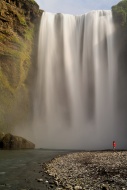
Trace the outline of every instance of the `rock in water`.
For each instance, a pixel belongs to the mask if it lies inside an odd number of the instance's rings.
[[[34,144],[31,142],[21,137],[12,135],[12,134],[9,133],[5,135],[2,139],[0,144],[0,148],[5,149],[33,149],[35,148],[35,144]]]
[[[5,135],[3,132],[0,132],[0,141],[2,141],[2,140]]]
[[[2,145],[2,140],[5,135],[4,133],[0,132],[0,149]]]

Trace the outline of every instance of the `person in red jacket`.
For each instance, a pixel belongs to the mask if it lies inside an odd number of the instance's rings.
[[[117,142],[113,141],[113,150],[117,149],[116,148],[116,143]]]

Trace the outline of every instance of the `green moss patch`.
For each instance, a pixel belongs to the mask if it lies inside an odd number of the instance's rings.
[[[21,9],[2,0],[2,8],[4,4],[4,9],[2,12],[3,15],[8,18],[8,14],[9,16],[10,22],[7,22],[4,27],[0,29],[0,130],[4,131],[8,131],[15,126],[17,126],[23,122],[28,119],[30,112],[30,101],[29,88],[30,88],[26,82],[29,78],[29,74],[32,64],[31,57],[33,48],[34,30],[34,24],[30,22],[29,14],[28,15],[26,9]],[[34,0],[21,1],[22,6],[26,5],[28,12],[30,12],[32,6],[37,5]],[[30,5],[30,11],[29,9],[29,4]]]
[[[127,0],[122,0],[122,1],[118,3],[118,4],[112,7],[113,16],[115,21],[119,24],[124,27],[127,27]]]

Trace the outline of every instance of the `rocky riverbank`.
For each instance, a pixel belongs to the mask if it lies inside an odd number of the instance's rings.
[[[105,151],[97,152],[99,151],[95,152],[81,152],[69,154],[65,156],[61,157],[58,157],[52,160],[50,163],[46,164],[46,172],[48,172],[50,176],[53,176],[57,185],[57,190],[74,190],[82,189],[87,190],[119,190],[123,190],[127,189],[127,152],[125,151]]]

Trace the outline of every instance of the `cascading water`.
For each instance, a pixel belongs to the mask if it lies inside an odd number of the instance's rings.
[[[118,137],[117,131],[115,129],[115,119],[116,115],[115,110],[115,98],[117,69],[117,61],[115,47],[115,28],[113,22],[111,11],[93,11],[81,16],[75,16],[69,15],[48,13],[44,12],[42,17],[40,29],[37,79],[35,92],[34,113],[34,128],[35,142],[38,147],[48,148],[83,149],[90,149],[111,148],[112,141]]]

